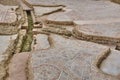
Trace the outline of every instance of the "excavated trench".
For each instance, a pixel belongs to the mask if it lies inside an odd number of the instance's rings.
[[[20,53],[21,52],[27,52],[31,51],[31,46],[33,39],[33,30],[32,32],[33,28],[33,22],[31,14],[31,11],[26,11],[28,20],[28,26],[26,32],[26,34],[23,38],[21,49]]]

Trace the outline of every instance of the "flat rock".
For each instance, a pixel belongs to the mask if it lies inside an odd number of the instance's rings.
[[[11,36],[0,36],[0,80],[2,80],[2,79],[6,74],[6,66],[5,68],[6,62],[10,56],[11,56],[14,49],[14,42],[12,42],[16,39],[17,35],[13,35]]]
[[[48,40],[48,35],[42,34],[37,34],[35,37],[34,42],[35,44],[33,50],[35,50],[48,49],[50,47],[49,38]]]
[[[66,12],[64,12],[53,14],[49,16],[48,15],[48,20],[52,20],[57,21],[55,20],[60,21],[58,20],[62,21],[61,20],[65,21],[65,20],[69,19],[73,21],[78,20],[78,21],[81,20],[81,21],[88,20],[94,20],[94,21],[96,20],[109,19],[107,20],[111,19],[109,20],[114,19],[112,20],[120,19],[120,17],[118,13],[120,12],[120,6],[117,4],[113,3],[109,1],[98,1],[86,0],[82,1],[82,0],[81,1],[75,0],[73,4],[73,2],[69,0],[70,1],[65,0],[57,1],[59,0],[54,1],[50,1],[48,0],[48,1],[49,2],[45,1],[42,2],[41,0],[41,5],[42,3],[44,4],[44,2],[51,4],[53,3],[51,2],[56,3],[60,3],[61,5],[61,3],[66,6]],[[66,18],[66,15],[67,17],[68,18]],[[72,11],[69,11],[70,10]]]
[[[109,48],[98,44],[83,41],[67,39],[60,36],[55,35],[51,35],[52,40],[53,38],[53,45],[55,46],[46,50],[44,50],[36,51],[32,52],[29,64],[29,70],[30,75],[29,76],[30,80],[54,80],[52,79],[58,80],[56,79],[63,80],[79,80],[83,79],[88,80],[95,80],[97,77],[97,80],[119,80],[118,78],[109,76],[102,73],[101,72],[98,68],[97,65],[98,62],[99,64],[99,56],[103,56],[104,54],[109,53]]]
[[[3,54],[6,50],[11,42],[11,41],[16,39],[17,35],[13,35],[11,36],[0,36],[0,52],[1,50],[0,54]]]
[[[27,64],[29,56],[29,53],[18,53],[14,55],[11,60],[9,66],[9,70],[8,71],[9,75],[8,80],[21,80],[22,79],[23,80],[27,80],[27,69],[26,71],[27,67]]]
[[[118,76],[119,78],[120,74],[120,64],[119,66],[120,62],[120,57],[119,59],[120,55],[119,51],[116,51],[114,50],[112,51],[111,52],[107,58],[103,61],[101,65],[101,69],[104,73],[116,76]]]
[[[17,7],[18,6],[4,6],[0,4],[0,23],[4,23],[8,24],[11,23],[15,23],[17,20],[17,16],[15,12],[15,11]]]
[[[112,23],[110,24],[93,24],[85,25],[77,26],[77,30],[80,32],[82,32],[89,35],[98,36],[102,36],[114,38],[120,38],[120,34],[119,36],[120,32],[120,30],[119,23]]]
[[[59,11],[63,8],[61,7],[43,7],[35,6],[34,8],[35,16],[40,16],[52,13]]]
[[[120,30],[119,23],[111,23],[107,24],[88,24],[80,25],[76,26],[76,28],[74,32],[75,32],[76,36],[78,36],[87,40],[97,42],[101,41],[101,43],[119,43],[120,41],[120,37],[119,33],[120,35]]]

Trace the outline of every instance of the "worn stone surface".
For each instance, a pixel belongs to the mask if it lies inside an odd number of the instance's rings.
[[[24,4],[24,0],[18,0],[18,1],[21,6],[23,10],[32,10],[32,8],[30,8],[25,2]]]
[[[5,75],[6,75],[6,71],[7,67],[6,64],[7,66],[7,62],[9,58],[12,54],[14,50],[14,42],[12,42],[16,39],[17,35],[12,35],[14,36],[0,36],[0,80],[2,80]]]
[[[98,56],[100,56],[104,54],[109,53],[109,48],[101,45],[96,44],[83,41],[74,40],[66,39],[60,36],[55,35],[51,35],[52,40],[53,38],[54,43],[54,47],[50,49],[46,50],[44,50],[32,52],[29,64],[30,66],[29,68],[31,72],[29,73],[31,73],[30,77],[32,77],[31,80],[45,80],[43,79],[50,80],[57,79],[64,80],[64,77],[67,80],[82,80],[80,79],[95,80],[97,78],[99,80],[103,79],[104,80],[119,80],[116,78],[114,78],[108,75],[103,74],[97,67],[97,61],[95,60],[99,59]]]
[[[75,27],[74,31],[76,38],[77,36],[82,39],[96,42],[103,43],[115,43],[113,44],[118,43],[120,42],[120,38],[119,40],[120,37],[119,32],[120,28],[119,27],[119,23],[112,23],[110,24],[85,24],[87,25],[83,24],[85,25],[80,25],[76,26],[76,29]]]
[[[28,3],[32,5],[44,5],[48,6],[59,5],[61,3],[56,3],[56,0],[51,1],[49,0],[45,1],[43,0],[39,1],[41,0],[27,0]]]
[[[17,33],[18,31],[19,26],[20,28],[20,25],[21,21],[20,23],[21,17],[21,13],[15,10],[18,10],[20,8],[17,6],[8,6],[7,4],[7,6],[0,4],[0,34],[2,34],[3,36],[3,34],[7,35],[8,34],[12,34],[12,35]]]
[[[27,61],[29,57],[29,53],[17,53],[19,54],[15,54],[11,60],[9,66],[9,72],[8,70],[9,75],[8,80],[27,80],[27,66],[28,62],[27,64],[28,61]]]
[[[58,4],[56,3],[62,4],[68,7],[66,8],[69,9],[73,10],[65,14],[64,11],[62,14],[61,12],[61,18],[59,14],[57,16],[57,14],[52,18],[53,17],[49,18],[54,20],[54,18],[56,18],[60,20],[62,19],[63,20],[65,19],[66,21],[66,17],[62,17],[63,15],[66,16],[65,15],[69,17],[70,19],[72,16],[73,20],[76,18],[78,19],[76,20],[96,20],[107,19],[105,18],[110,19],[114,19],[118,18],[116,19],[120,18],[119,14],[118,13],[120,12],[119,8],[120,9],[119,5],[113,3],[109,1],[105,1],[101,0],[97,1],[89,0],[80,0],[82,1],[81,4],[78,0],[74,1],[74,4],[72,0],[71,1],[69,0],[70,1],[64,0],[59,0],[61,1],[57,0],[49,1],[50,0],[44,1],[36,0],[32,1],[34,0],[28,0],[28,2],[30,2],[34,4],[34,3],[39,4],[39,3],[44,5],[44,4],[48,5],[46,4],[53,4],[51,5]],[[52,15],[54,15],[53,13]]]
[[[34,6],[35,16],[41,16],[45,15],[56,12],[62,10],[62,7],[42,7],[36,6],[35,8]]]
[[[78,31],[83,32],[85,34],[96,36],[102,36],[114,38],[120,38],[120,34],[119,36],[120,32],[119,29],[120,31],[119,23],[112,23],[110,24],[94,24],[84,25],[76,26]]]
[[[17,15],[16,15],[15,11],[18,6],[6,6],[0,5],[0,23],[15,23],[17,19]]]
[[[0,3],[0,43],[1,41],[0,48],[0,80],[40,80],[97,80],[119,80],[120,70],[120,64],[119,57],[120,51],[115,50],[116,43],[119,49],[120,38],[119,34],[120,29],[119,27],[120,17],[119,12],[120,14],[120,5],[114,3],[109,0],[51,0],[16,0],[16,1],[12,0],[11,1],[7,0],[2,0]],[[14,34],[18,33],[17,39],[14,43],[14,40],[17,38],[9,34]],[[19,53],[23,51],[32,51],[25,53]],[[19,3],[20,4],[16,5],[17,1]],[[24,39],[26,35],[28,38]],[[19,25],[19,30],[18,28]]]
[[[11,41],[16,39],[17,35],[13,35],[11,36],[0,36],[0,50],[1,52],[0,53],[3,54],[8,47],[11,42]]]
[[[120,64],[119,66],[120,62],[119,58],[120,56],[119,51],[117,51],[113,50],[113,52],[112,50],[110,54],[107,58],[107,59],[104,60],[101,65],[101,70],[107,74],[112,74],[110,75],[118,76],[119,78],[120,72]]]
[[[50,48],[50,45],[48,35],[42,34],[38,34],[34,36],[34,43],[33,50],[37,50],[46,49]]]

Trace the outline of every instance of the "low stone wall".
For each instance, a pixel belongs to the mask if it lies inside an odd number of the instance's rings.
[[[115,44],[120,43],[120,39],[118,38],[114,38],[103,36],[101,36],[89,35],[82,32],[80,32],[76,29],[74,29],[73,32],[73,36],[81,40],[91,41],[92,42],[104,44]]]
[[[49,20],[45,20],[43,21],[47,24],[51,24],[60,25],[74,25],[73,21],[55,21]]]

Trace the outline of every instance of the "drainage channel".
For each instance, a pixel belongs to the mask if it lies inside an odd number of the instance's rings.
[[[22,44],[21,45],[20,52],[27,52],[31,51],[31,47],[33,39],[33,30],[32,32],[33,28],[33,22],[32,18],[31,11],[26,11],[28,20],[28,27],[27,27],[25,36],[23,36]],[[17,49],[16,46],[18,43],[18,41],[16,40],[20,39],[18,38],[12,43],[15,45],[10,46],[10,50],[7,50],[12,52],[10,52],[11,54],[8,58],[6,62],[3,64],[5,64],[6,72],[5,76],[1,79],[3,80],[7,80],[7,79],[9,76],[8,70],[9,71],[8,65],[10,64],[10,61],[13,57],[15,53],[16,55],[15,49]],[[19,37],[19,35],[17,36]],[[12,48],[12,49],[11,50],[11,48]]]
[[[27,52],[31,51],[31,46],[33,39],[33,30],[32,32],[33,28],[33,21],[31,13],[31,11],[26,11],[28,20],[28,28],[27,26],[26,34],[23,38],[21,50],[20,52]]]

